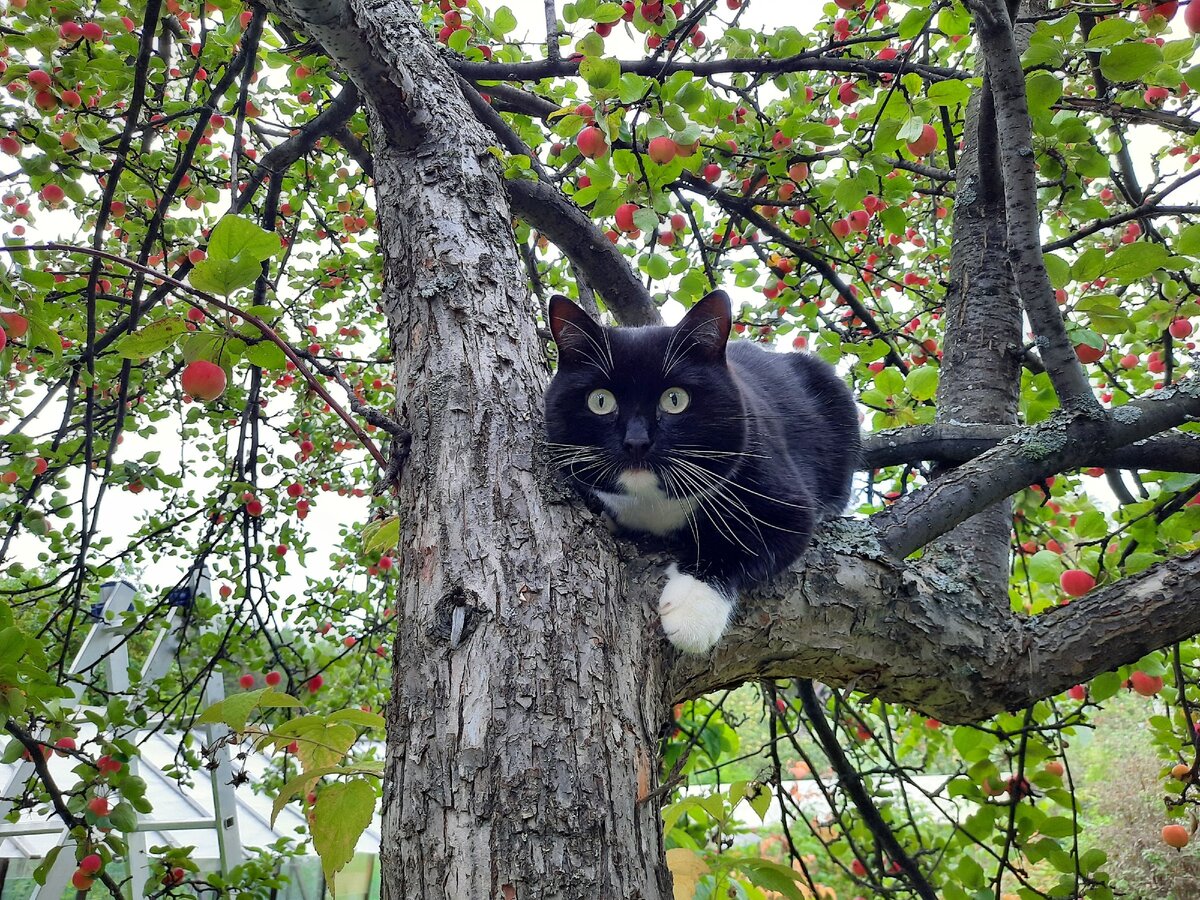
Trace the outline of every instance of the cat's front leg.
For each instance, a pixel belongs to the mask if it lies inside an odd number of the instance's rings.
[[[659,613],[663,630],[673,645],[685,654],[705,654],[718,642],[728,625],[737,595],[727,586],[702,580],[679,570],[673,562],[667,569],[668,580],[659,599]]]

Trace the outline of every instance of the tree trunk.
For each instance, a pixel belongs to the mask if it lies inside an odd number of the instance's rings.
[[[392,329],[399,413],[412,432],[411,453],[399,486],[398,509],[402,522],[398,626],[383,802],[382,895],[386,898],[668,898],[657,803],[640,801],[657,783],[657,733],[667,714],[649,608],[624,604],[623,570],[608,536],[540,481],[535,451],[541,436],[541,399],[548,374],[513,236],[501,168],[451,74],[406,3],[375,1],[344,9],[373,58],[387,60],[398,92],[384,106],[377,83],[367,95],[385,276],[383,301]],[[352,74],[365,67],[350,46],[339,60]],[[338,41],[323,42],[336,55]]]

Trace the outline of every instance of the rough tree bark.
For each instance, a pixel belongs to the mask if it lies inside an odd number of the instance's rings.
[[[290,10],[358,82],[368,104],[385,272],[384,305],[393,329],[399,411],[413,435],[397,499],[403,520],[400,595],[383,810],[382,891],[385,898],[669,897],[657,804],[641,802],[657,781],[656,738],[667,713],[649,607],[624,604],[621,571],[611,539],[543,489],[534,455],[547,370],[515,247],[500,166],[488,148],[494,141],[479,124],[409,5],[401,0],[288,5]]]
[[[989,433],[983,452],[871,520],[831,525],[791,573],[744,603],[738,622],[708,659],[682,659],[670,649],[653,619],[663,560],[613,542],[588,513],[557,490],[536,455],[546,369],[510,227],[510,210],[498,163],[451,70],[404,0],[275,0],[271,5],[303,27],[357,86],[369,111],[385,277],[384,302],[393,331],[399,412],[412,431],[411,454],[399,486],[398,506],[404,525],[392,702],[389,708],[383,835],[383,893],[386,898],[670,897],[657,803],[648,801],[658,777],[657,738],[673,701],[754,678],[803,676],[870,691],[949,721],[973,721],[1029,703],[1200,630],[1200,553],[1163,563],[1033,620],[1019,619],[984,586],[932,551],[916,563],[906,556],[1035,479],[1171,429],[1200,411],[1200,388],[1194,379],[1105,417],[1080,409],[1009,437]],[[965,329],[988,328],[976,264],[965,257],[957,267]],[[969,373],[968,362],[947,347],[948,370]],[[1012,401],[1007,385],[995,402],[1006,418]],[[963,398],[948,385],[942,399],[952,410]],[[1011,327],[1011,302],[997,313]],[[986,228],[973,241],[998,237]]]

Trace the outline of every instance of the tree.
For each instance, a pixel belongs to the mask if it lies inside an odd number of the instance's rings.
[[[384,634],[394,642],[383,796],[385,897],[670,896],[659,806],[679,772],[659,772],[674,704],[741,683],[800,678],[794,697],[854,799],[877,853],[834,847],[873,891],[966,897],[978,877],[925,858],[874,806],[831,721],[811,678],[955,724],[1025,709],[954,741],[981,807],[1004,743],[1021,744],[989,887],[1042,896],[1011,860],[1038,828],[1023,767],[1031,746],[1083,721],[1042,702],[1091,679],[1093,700],[1116,692],[1128,667],[1171,679],[1162,745],[1197,771],[1195,644],[1200,577],[1194,342],[1200,233],[1186,189],[1200,169],[1188,90],[1200,88],[1193,37],[1170,25],[1176,4],[1139,9],[975,0],[961,5],[838,1],[814,27],[743,28],[750,2],[546,2],[546,42],[519,41],[513,12],[495,3],[277,0],[245,11],[235,2],[19,3],[5,11],[4,122],[8,375],[5,557],[39,539],[39,556],[9,570],[16,627],[51,648],[45,671],[64,672],[88,591],[123,559],[137,565],[179,547],[240,584],[200,616],[224,624],[197,642],[198,660],[283,670],[293,691],[327,665],[355,704]],[[551,289],[569,292],[627,325],[655,323],[668,296],[686,305],[717,284],[763,294],[740,310],[741,338],[784,343],[839,361],[869,414],[862,516],[826,527],[788,576],[744,602],[736,625],[709,658],[679,658],[652,621],[664,557],[610,537],[584,507],[556,486],[540,451],[540,396],[549,372],[536,314]],[[313,578],[303,599],[268,584],[313,542],[304,522],[318,486],[362,496],[378,484],[325,578]],[[17,755],[64,726],[35,689],[6,709]],[[122,545],[102,528],[107,493],[152,490],[160,502]],[[150,437],[177,409],[184,448],[177,468],[148,445],[121,452],[122,436]],[[1075,847],[1063,890],[1100,897],[1110,890]],[[61,208],[86,227],[87,242],[51,241]],[[335,652],[305,636],[328,621],[348,631]],[[645,54],[619,59],[605,38],[627,32]],[[1134,144],[1151,129],[1160,143],[1140,169]],[[163,701],[196,711],[184,684]],[[1103,475],[1115,503],[1086,487]],[[66,799],[66,815],[80,815],[84,793]]]

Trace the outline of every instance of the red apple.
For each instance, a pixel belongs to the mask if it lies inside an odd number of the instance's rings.
[[[1081,596],[1091,590],[1096,585],[1096,579],[1087,571],[1076,569],[1071,569],[1062,573],[1060,577],[1060,584],[1065,593],[1073,597]]]
[[[618,228],[625,233],[633,232],[637,227],[634,221],[634,215],[640,209],[636,204],[626,203],[618,207],[614,214],[614,219]]]
[[[1184,23],[1188,29],[1193,34],[1200,33],[1200,3],[1190,2],[1185,9],[1184,14]]]
[[[590,126],[583,129],[576,138],[576,145],[582,155],[590,159],[594,159],[605,155],[608,150],[608,145],[603,132],[595,126]]]
[[[1172,337],[1179,339],[1184,339],[1191,335],[1193,330],[1192,323],[1187,319],[1181,318],[1177,318],[1170,323],[1168,330]]]
[[[938,135],[936,130],[932,125],[926,124],[922,126],[922,132],[920,137],[913,141],[908,143],[907,147],[910,153],[917,157],[923,157],[934,151],[937,147]]]
[[[662,136],[651,139],[648,145],[648,154],[653,161],[661,165],[671,162],[677,154],[677,148],[675,142],[669,137]]]
[[[196,360],[186,366],[183,371],[181,378],[181,383],[184,391],[194,398],[210,401],[222,396],[226,386],[226,376],[224,370],[219,366],[211,362],[203,360]]]
[[[1139,695],[1148,697],[1156,695],[1162,690],[1164,683],[1161,676],[1151,676],[1139,670],[1135,670],[1131,675],[1129,681],[1130,687]]]
[[[1171,824],[1163,827],[1161,833],[1163,841],[1169,846],[1178,849],[1185,847],[1188,844],[1190,837],[1189,833],[1184,826],[1176,824]]]

